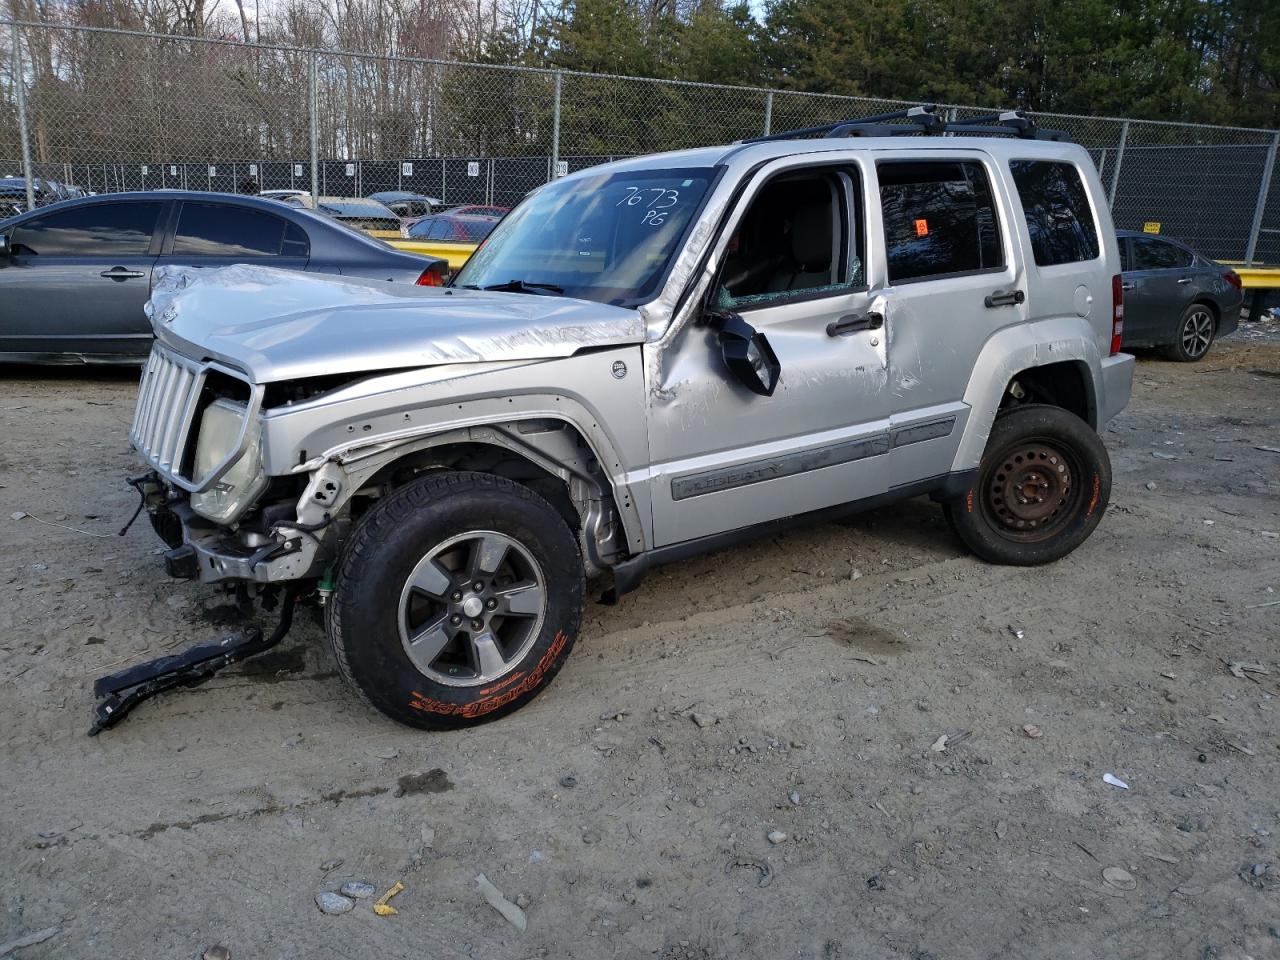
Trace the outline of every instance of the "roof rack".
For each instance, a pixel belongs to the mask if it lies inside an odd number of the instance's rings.
[[[1070,136],[1063,131],[1037,127],[1033,121],[1018,110],[1008,111],[960,120],[948,121],[938,114],[937,104],[925,104],[906,109],[748,139],[740,141],[745,144],[817,137],[877,137],[919,135],[946,135],[1013,136],[1024,139],[1071,142]]]

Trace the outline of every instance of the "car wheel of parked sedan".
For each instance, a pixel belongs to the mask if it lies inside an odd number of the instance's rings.
[[[452,472],[423,476],[388,495],[362,519],[344,551],[327,617],[328,632],[342,675],[372,705],[399,723],[430,729],[462,727],[496,719],[524,705],[549,684],[569,654],[580,626],[584,588],[582,560],[575,536],[557,510],[530,489],[503,478],[480,473]]]
[[[1211,310],[1203,304],[1194,303],[1187,308],[1180,320],[1174,342],[1164,347],[1164,354],[1170,359],[1180,362],[1193,362],[1201,360],[1207,354],[1214,339],[1216,324]]]
[[[977,482],[961,499],[944,504],[944,510],[958,535],[975,554],[990,562],[1025,566],[1050,562],[1067,555],[1087,539],[1101,520],[1109,499],[1112,469],[1104,444],[1089,424],[1064,409],[1046,405],[1024,405],[999,415],[993,426],[979,470]]]

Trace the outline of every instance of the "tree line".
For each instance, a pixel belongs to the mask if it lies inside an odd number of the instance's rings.
[[[53,31],[26,31],[23,39],[38,161],[304,158],[309,145],[308,58],[302,53],[263,50],[251,44],[338,49],[392,57],[449,60],[819,93],[1264,127],[1280,126],[1280,3],[1270,0],[766,0],[761,7],[731,0],[63,0],[7,0],[10,17],[233,42],[222,46]],[[437,68],[401,60],[324,57],[317,68],[321,151],[323,156],[357,158],[461,154],[534,156],[550,152],[553,89],[550,76],[458,67]],[[760,130],[764,95],[567,77],[562,92],[561,153],[612,155],[741,137]],[[773,129],[814,121],[817,100],[776,99]],[[13,156],[12,95],[0,102],[0,156]]]

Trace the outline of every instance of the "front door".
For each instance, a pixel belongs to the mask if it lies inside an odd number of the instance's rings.
[[[857,162],[818,166],[799,157],[761,170],[727,223],[730,238],[704,312],[662,342],[646,346],[649,372],[649,418],[655,546],[662,546],[883,493],[887,489],[888,407],[886,344],[875,299],[866,283],[866,172]],[[782,371],[772,397],[753,393],[734,378],[725,365],[711,312],[735,312],[767,337]]]
[[[88,204],[49,212],[21,222],[10,229],[11,258],[0,266],[0,352],[55,354],[64,353],[123,358],[145,357],[150,350],[151,328],[142,308],[149,296],[152,270],[158,248],[157,225],[164,201],[121,201]]]

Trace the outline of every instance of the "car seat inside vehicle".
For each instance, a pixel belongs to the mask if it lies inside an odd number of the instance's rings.
[[[844,224],[843,195],[835,176],[830,173],[805,173],[777,179],[764,187],[751,204],[732,237],[720,283],[719,300],[726,305],[769,302],[799,292],[841,284],[847,269],[842,257]]]

